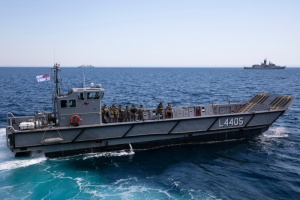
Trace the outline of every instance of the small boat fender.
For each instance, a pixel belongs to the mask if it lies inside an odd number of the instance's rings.
[[[55,138],[50,138],[42,140],[41,143],[44,145],[50,145],[60,143],[64,140],[63,139],[59,137]]]
[[[73,126],[79,126],[79,124],[81,120],[80,116],[78,115],[72,115],[70,119],[70,124]]]

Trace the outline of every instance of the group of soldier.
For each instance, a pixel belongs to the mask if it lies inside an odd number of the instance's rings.
[[[173,118],[173,111],[172,107],[170,103],[169,102],[165,110],[165,118]],[[164,117],[163,110],[164,112],[164,108],[162,102],[160,102],[157,107],[157,113],[161,119],[162,118]]]
[[[122,108],[122,104],[117,107],[114,103],[111,107],[108,108],[105,103],[102,109],[102,122],[105,123],[127,122],[137,121],[144,121],[144,112],[145,110],[142,103],[138,109],[135,105],[136,104],[132,104],[130,108],[128,105],[125,109]],[[168,105],[165,110],[165,117],[168,118],[172,118],[173,116],[173,112],[172,107],[170,103],[168,103]],[[157,116],[158,114],[160,118],[163,118],[163,113],[164,109],[161,101],[157,107]]]
[[[144,109],[143,105],[140,105],[140,107],[138,109],[133,103],[131,107],[127,106],[125,107],[127,108],[123,109],[121,104],[118,107],[114,104],[113,103],[111,107],[108,108],[104,103],[104,105],[102,108],[102,119],[103,123],[107,123],[124,122],[129,122],[139,120],[139,121],[143,121],[144,119]]]

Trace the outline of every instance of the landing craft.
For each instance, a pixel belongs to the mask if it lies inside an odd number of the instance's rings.
[[[55,88],[53,98],[53,112],[47,112],[37,113],[33,116],[26,116],[16,117],[11,113],[7,113],[6,141],[9,149],[17,155],[29,153],[35,151],[43,152],[48,157],[56,157],[87,153],[109,151],[113,150],[128,149],[131,143],[133,149],[136,149],[169,145],[224,141],[246,138],[265,132],[273,122],[288,110],[294,101],[294,97],[282,95],[261,93],[256,95],[248,101],[241,103],[216,104],[174,107],[171,111],[171,115],[167,114],[166,109],[160,110],[153,108],[143,109],[142,114],[142,120],[117,120],[109,119],[101,113],[103,107],[101,101],[104,95],[104,90],[100,84],[93,84],[89,87],[74,88],[65,94],[61,92],[59,74],[60,68],[59,64],[55,64],[53,68],[53,73]]]

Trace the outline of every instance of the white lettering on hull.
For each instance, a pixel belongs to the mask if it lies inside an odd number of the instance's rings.
[[[219,121],[219,127],[223,127],[236,126],[242,126],[244,123],[244,118],[242,117],[238,117],[240,118],[226,118],[225,121],[222,122],[220,118]]]

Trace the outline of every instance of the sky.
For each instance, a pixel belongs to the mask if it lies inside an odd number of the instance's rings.
[[[143,0],[43,0],[0,0],[0,66],[52,66],[54,62],[59,62],[63,66],[92,65],[106,67],[124,66],[129,67],[223,67],[237,67],[248,66],[261,63],[266,58],[277,65],[300,66],[300,0],[253,0],[249,1],[237,0],[153,0],[149,1]]]

